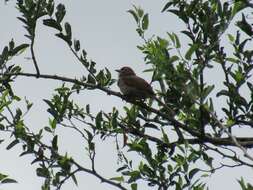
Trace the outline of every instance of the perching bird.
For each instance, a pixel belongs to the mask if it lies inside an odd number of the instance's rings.
[[[175,114],[175,112],[164,103],[157,97],[156,96],[150,84],[142,78],[138,77],[133,70],[129,67],[122,67],[121,69],[117,70],[116,70],[119,74],[118,85],[122,94],[129,98],[134,99],[143,99],[150,98],[154,99],[161,105],[169,111],[172,116],[176,115]]]
[[[155,97],[155,94],[151,86],[148,82],[141,78],[137,76],[133,70],[129,67],[122,67],[121,69],[117,70],[116,70],[119,74],[118,83],[117,83],[119,88],[120,88],[121,93],[127,97],[127,98],[134,99],[145,99],[150,97]],[[123,148],[127,143],[128,138],[125,132],[123,132]]]
[[[137,76],[133,70],[129,67],[123,67],[119,70],[115,70],[119,73],[118,85],[122,94],[129,98],[138,99],[143,99],[150,98],[154,99],[168,111],[169,115],[169,117],[174,118],[175,114],[175,112],[158,98],[156,96],[151,86],[148,82],[141,78]],[[175,127],[176,132],[181,140],[183,137],[182,133],[179,128]],[[124,143],[124,147],[127,143],[127,137],[125,133],[123,133],[124,137],[123,141]]]
[[[119,70],[115,70],[119,73],[118,85],[122,94],[130,98],[139,99],[145,99],[151,97],[155,97],[155,94],[150,84],[142,78],[138,77],[133,70],[129,67],[123,67]]]

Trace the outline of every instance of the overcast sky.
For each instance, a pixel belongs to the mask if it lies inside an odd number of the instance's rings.
[[[168,14],[160,12],[166,1],[158,0],[138,0],[134,1],[120,0],[109,0],[105,1],[97,0],[77,0],[73,1],[63,0],[62,3],[66,5],[67,13],[65,20],[71,24],[73,36],[81,42],[82,46],[88,53],[89,58],[94,60],[98,64],[98,68],[102,68],[107,67],[112,70],[119,68],[126,65],[132,67],[140,75],[150,81],[150,76],[141,72],[147,67],[144,65],[143,54],[135,47],[142,42],[135,31],[136,26],[133,18],[126,12],[134,5],[141,6],[145,11],[149,13],[150,25],[149,36],[153,34],[158,35],[165,36],[167,31],[172,32],[179,33],[183,26],[181,22]],[[37,29],[37,33],[35,49],[41,73],[58,74],[73,77],[77,77],[82,75],[84,71],[75,59],[64,42],[54,36],[54,30],[44,27],[40,23]],[[1,157],[0,172],[6,173],[19,182],[18,184],[0,186],[0,190],[16,190],[23,189],[30,190],[39,189],[43,181],[35,175],[35,167],[30,165],[32,158],[28,156],[22,157],[18,157],[22,147],[16,147],[9,151],[4,150],[7,142],[0,146]],[[42,99],[50,98],[54,88],[60,85],[60,83],[39,79],[30,79],[20,78],[19,82],[15,83],[15,87],[16,93],[22,97],[26,96],[31,101],[35,104],[30,114],[26,117],[27,122],[31,127],[35,131],[45,126],[48,121],[48,116],[46,113],[46,106]],[[16,19],[18,12],[14,7],[16,1],[12,0],[7,4],[0,2],[0,21],[1,27],[0,34],[1,38],[0,45],[1,50],[13,38],[18,43],[28,42],[24,36],[25,31],[22,27],[22,23]],[[248,180],[252,179],[252,170],[244,167],[237,169],[226,169],[219,171],[208,178],[208,184],[211,190],[226,188],[232,190],[238,190],[239,186],[235,179],[239,178],[243,175]],[[125,103],[117,98],[108,96],[102,93],[96,91],[79,95],[76,99],[81,105],[92,104],[94,110],[102,109],[108,111],[114,106],[122,107]],[[113,177],[111,171],[116,169],[116,165],[112,166],[109,164],[117,162],[116,154],[110,142],[104,142],[98,146],[97,154],[103,156],[103,160],[98,159],[98,169],[108,177]],[[62,146],[61,152],[69,152],[84,164],[85,164],[83,147],[81,138],[74,136],[69,136],[69,130],[61,130],[61,135],[60,142]],[[72,189],[82,189],[111,190],[116,189],[110,186],[101,184],[96,178],[85,174],[78,175],[79,187],[73,187],[73,183],[71,182],[63,186],[63,190]],[[33,64],[30,60],[24,58],[30,54],[24,54],[13,60],[13,62],[21,64],[25,71],[34,72]],[[105,150],[112,153],[112,155],[105,155]],[[118,76],[112,71],[114,79]],[[117,90],[116,85],[112,89]],[[2,133],[0,138],[4,138]]]

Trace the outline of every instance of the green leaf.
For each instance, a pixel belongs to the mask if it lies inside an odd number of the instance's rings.
[[[137,190],[137,183],[133,183],[132,185],[131,183],[131,190]]]
[[[51,128],[54,129],[56,129],[57,123],[57,121],[54,117],[53,119],[49,119],[49,123]]]
[[[174,171],[173,170],[173,166],[169,164],[167,166],[167,170],[170,172]]]
[[[45,99],[42,100],[50,107],[50,109],[54,110],[55,109],[55,105],[49,100]],[[54,117],[55,115],[50,112]]]
[[[29,48],[29,44],[22,44],[14,48],[11,52],[11,54],[12,56],[18,54],[16,53],[23,52],[28,46]]]
[[[65,6],[64,5],[60,3],[56,8],[57,10],[55,14],[57,22],[60,23],[61,23],[61,22],[63,19],[66,13]]]
[[[169,144],[169,140],[168,136],[164,131],[162,127],[161,130],[162,128],[162,133],[163,135],[162,140],[167,144]]]
[[[227,34],[227,35],[229,39],[229,41],[233,43],[235,40],[234,36],[230,34]]]
[[[130,10],[126,11],[129,12],[134,18],[137,24],[139,23],[139,19],[136,13],[134,12],[136,11]]]
[[[219,91],[216,95],[216,97],[223,96],[229,96],[231,94],[226,90],[223,90]]]
[[[13,179],[7,178],[5,179],[4,179],[0,182],[3,183],[17,183],[17,181]]]
[[[50,133],[52,133],[52,131],[50,127],[46,126],[45,125],[44,130]]]
[[[26,106],[27,111],[31,109],[33,105],[34,104],[30,102],[26,99],[25,98]]]
[[[180,32],[184,34],[191,39],[193,39],[194,38],[191,32],[190,32],[186,30]]]
[[[8,175],[1,173],[0,174],[0,181],[1,181],[6,178],[8,177]]]
[[[14,99],[12,100],[15,100],[19,102],[20,100],[21,102],[21,98],[17,96],[14,95],[12,98]],[[12,68],[12,73],[14,70],[14,73],[16,69],[15,66],[13,70]],[[18,71],[18,68],[17,69]]]
[[[105,75],[103,70],[100,70],[98,74],[96,75],[96,79],[101,86],[104,86],[105,84]]]
[[[44,25],[54,28],[59,31],[62,31],[62,28],[60,24],[58,24],[60,23],[53,19],[44,19],[43,22]]]
[[[72,35],[71,25],[67,22],[66,22],[64,26],[65,26],[65,30],[68,38],[68,41],[71,41]]]
[[[68,43],[69,46],[73,45],[72,44],[72,42],[70,38],[68,37],[70,36],[65,35],[62,33],[59,33],[55,34],[55,35],[63,40]]]
[[[5,129],[5,125],[1,123],[0,124],[0,130],[4,130]]]
[[[117,116],[118,118],[118,109],[117,111],[114,107],[114,111],[112,115],[110,123],[113,129],[116,129],[118,125]]]
[[[74,40],[74,47],[75,51],[79,51],[80,49],[80,41],[78,40]]]
[[[169,7],[173,4],[173,2],[170,2],[166,3],[166,4],[162,10],[162,12],[167,11]]]
[[[175,55],[174,55],[172,56],[171,56],[168,62],[170,64],[174,63],[175,61],[179,60],[179,57]]]
[[[181,46],[178,36],[175,34],[174,33],[176,44],[176,48],[180,48]]]
[[[140,172],[136,170],[134,171],[129,172],[128,176],[129,174],[130,176],[130,177],[128,181],[128,183],[134,182],[135,181],[141,178]]]
[[[9,43],[9,49],[12,50],[15,46],[15,41],[14,43],[13,38]]]
[[[27,24],[27,20],[21,17],[17,17],[17,19],[24,23],[26,26]]]
[[[194,169],[192,169],[189,173],[189,179],[192,179],[196,173],[200,171],[200,169],[196,168]]]
[[[240,62],[241,61],[235,58],[229,57],[228,57],[224,60],[231,62],[232,63],[236,63],[236,64]]]
[[[78,183],[76,178],[75,175],[71,175],[71,177],[74,182],[77,187],[78,185]]]
[[[50,0],[48,3],[48,5],[46,7],[48,15],[51,17],[54,11],[54,4],[53,0]]]
[[[99,130],[100,129],[102,125],[101,122],[103,121],[102,112],[101,110],[97,115],[95,119],[96,126]]]
[[[88,103],[86,106],[86,113],[89,114],[90,112],[90,105]]]
[[[143,36],[144,32],[142,29],[138,28],[136,30],[139,36]]]
[[[137,13],[138,17],[141,17],[139,18],[143,17],[144,12],[142,8],[134,6],[135,9]]]
[[[114,177],[109,179],[115,181],[116,181],[120,183],[123,182],[124,182],[124,177],[122,176],[118,177]]]
[[[91,84],[95,84],[96,83],[96,79],[90,74],[89,73],[87,82]]]
[[[240,185],[242,189],[243,190],[247,190],[247,188],[243,178],[239,179],[241,180],[237,180]]]
[[[20,140],[16,139],[10,143],[6,148],[8,150],[9,150],[19,143],[19,141]]]
[[[58,137],[59,136],[55,135],[52,141],[52,149],[57,151],[58,149]]]
[[[246,6],[246,1],[236,1],[232,4],[234,4],[232,11],[232,18],[240,11],[248,6]]]
[[[3,50],[1,55],[1,59],[6,60],[7,60],[9,55],[9,51],[7,46],[5,46]]]
[[[191,58],[193,54],[200,46],[199,44],[195,44],[191,45],[191,46],[188,50],[185,55],[185,57],[187,60],[191,60]]]
[[[126,165],[125,165],[121,167],[116,170],[116,172],[122,171],[123,170],[129,167]]]
[[[46,168],[37,168],[36,171],[37,176],[42,177],[48,178],[50,175],[49,170]]]
[[[168,35],[170,39],[173,43],[176,48],[180,48],[181,46],[178,36],[174,33],[171,33],[167,32]]]
[[[204,88],[202,96],[204,99],[212,92],[215,87],[214,85],[209,85],[211,86],[206,86],[208,87]]]
[[[251,37],[252,35],[253,37],[253,30],[251,25],[247,22],[244,14],[242,12],[242,20],[237,22],[236,25],[244,32]]]
[[[147,30],[148,29],[149,21],[148,14],[145,14],[142,20],[142,28],[143,30]]]

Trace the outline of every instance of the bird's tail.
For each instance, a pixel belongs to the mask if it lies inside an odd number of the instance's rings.
[[[154,99],[160,104],[169,112],[169,116],[171,117],[171,120],[174,120],[174,118],[176,115],[175,111],[173,110],[161,100],[157,97],[155,96],[154,95]],[[184,137],[183,134],[180,129],[176,124],[174,127],[179,139],[180,140],[184,141]]]
[[[168,111],[170,115],[174,117],[175,116],[175,112],[167,105],[161,100],[156,96],[152,97],[160,104]]]

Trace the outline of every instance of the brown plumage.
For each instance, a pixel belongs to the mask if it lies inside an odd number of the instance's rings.
[[[132,98],[140,99],[144,99],[150,97],[154,97],[155,94],[151,86],[148,82],[141,78],[137,76],[133,70],[129,67],[123,67],[119,70],[115,70],[118,72],[119,72],[119,76],[118,85],[122,94]]]

